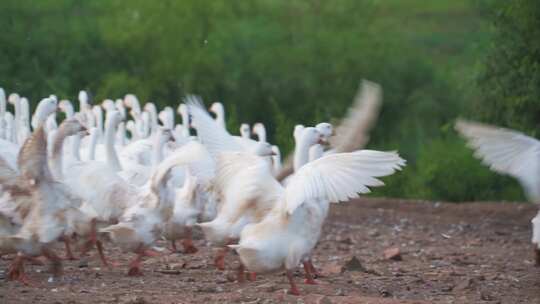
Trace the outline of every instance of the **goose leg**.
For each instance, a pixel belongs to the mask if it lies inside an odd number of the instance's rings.
[[[110,262],[106,259],[103,248],[103,245],[101,241],[96,239],[95,244],[97,250],[102,264],[108,268],[110,270],[114,267],[118,266],[118,263],[112,261]]]
[[[70,241],[68,237],[64,236],[62,236],[60,240],[64,243],[66,251],[66,257],[63,259],[68,260],[77,260],[77,259],[73,254],[72,249],[71,251]]]
[[[25,258],[23,255],[19,254],[17,256],[9,266],[7,276],[9,280],[19,281],[21,283],[25,285],[31,285],[31,282],[25,273],[24,266],[24,262]]]
[[[194,245],[192,239],[192,231],[190,227],[187,227],[185,230],[185,238],[182,242],[184,249],[184,253],[188,254],[192,254],[197,252],[198,250]]]
[[[254,272],[249,272],[248,280],[253,282],[256,281],[256,273]]]
[[[314,280],[312,272],[312,268],[310,267],[309,262],[305,261],[307,262],[303,262],[303,264],[305,272],[305,278],[306,276],[305,282],[306,284],[315,285],[318,283]]]
[[[535,246],[534,250],[535,258],[535,266],[540,267],[540,248],[539,250],[538,245],[535,244],[534,246]]]
[[[245,283],[245,266],[241,263],[240,262],[237,272],[237,279],[238,283]]]
[[[310,259],[306,261],[310,270],[311,275],[315,278],[321,277],[321,275],[316,269],[313,264],[311,259]]]
[[[53,276],[57,278],[61,277],[63,273],[62,260],[59,256],[58,256],[51,250],[47,248],[43,248],[42,251],[42,255],[46,257],[51,263],[51,267],[50,269]]]
[[[143,245],[140,245],[137,250],[134,251],[137,255],[135,259],[130,263],[130,267],[128,271],[128,276],[142,276],[143,274],[140,268],[141,268],[141,264],[143,256],[144,257],[151,257],[160,256],[160,254],[154,251],[153,251],[143,248]]]
[[[296,284],[294,281],[293,275],[291,270],[286,270],[286,275],[288,280],[290,284],[290,288],[289,292],[290,294],[299,296],[300,294],[300,293]]]
[[[177,253],[178,251],[176,244],[176,241],[175,240],[171,240],[171,253]]]
[[[214,262],[215,266],[220,270],[225,270],[225,257],[228,252],[228,247],[222,247],[224,248],[220,248],[215,257]]]
[[[81,256],[85,256],[91,248],[95,246],[96,250],[97,250],[102,264],[108,268],[109,270],[118,265],[117,263],[112,261],[110,262],[106,259],[103,248],[103,243],[97,239],[97,222],[94,218],[91,222],[90,232],[87,239],[88,239],[82,247],[81,252]]]
[[[142,253],[138,253],[134,260],[130,263],[130,267],[128,271],[128,276],[142,276],[143,274],[140,268],[141,267],[140,265],[142,261],[143,254]]]

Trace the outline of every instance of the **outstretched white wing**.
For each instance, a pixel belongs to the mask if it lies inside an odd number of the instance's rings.
[[[483,160],[483,163],[490,167],[493,171],[515,177],[519,180],[529,198],[536,202],[540,202],[540,141],[516,131],[511,130],[478,123],[459,120],[456,124],[456,128],[468,141],[468,145],[475,150],[475,156]]]
[[[385,152],[369,150],[363,150],[349,153],[339,153],[328,155],[305,165],[297,172],[293,175],[286,189],[286,210],[290,214],[305,201],[315,199],[327,200],[331,202],[345,201],[353,198],[357,198],[359,193],[370,193],[369,186],[380,186],[385,183],[376,178],[393,174],[396,170],[400,170],[405,164],[405,160],[399,157],[396,152]]]
[[[197,135],[202,144],[206,147],[211,155],[215,158],[220,152],[231,151],[242,151],[243,149],[225,129],[211,117],[205,109],[199,97],[192,95],[188,95],[185,100],[193,121],[193,125],[197,131]]]
[[[222,196],[225,201],[234,203],[231,206],[239,206],[243,204],[258,203],[262,201],[274,200],[283,190],[280,184],[274,179],[269,162],[263,158],[250,153],[240,152],[233,152],[231,153],[223,153],[219,155],[217,163],[217,173],[215,179],[214,190]]]

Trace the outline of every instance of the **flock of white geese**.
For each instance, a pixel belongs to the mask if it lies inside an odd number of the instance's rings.
[[[52,95],[41,100],[30,117],[29,100],[14,93],[7,96],[0,88],[0,255],[16,254],[8,269],[8,278],[28,284],[30,280],[24,270],[24,262],[43,256],[50,262],[52,275],[62,276],[62,260],[52,248],[59,242],[65,243],[66,259],[75,259],[71,246],[77,245],[83,255],[95,248],[103,264],[109,268],[114,264],[106,259],[103,244],[110,243],[136,255],[129,265],[128,276],[142,275],[141,262],[144,257],[158,254],[155,241],[167,239],[176,252],[176,241],[181,241],[185,254],[198,252],[191,239],[192,227],[200,226],[209,244],[220,248],[214,262],[219,269],[224,269],[227,250],[234,249],[239,257],[238,281],[244,281],[246,269],[251,280],[258,273],[285,270],[293,294],[300,294],[291,272],[303,264],[307,284],[313,284],[316,270],[311,261],[311,254],[319,238],[331,202],[347,201],[384,184],[377,178],[390,175],[405,166],[405,161],[397,153],[358,149],[367,142],[367,134],[376,117],[379,106],[380,88],[373,83],[363,82],[362,88],[348,114],[337,129],[324,121],[312,127],[299,125],[290,131],[296,145],[293,154],[282,166],[279,148],[267,143],[265,125],[258,123],[251,128],[246,123],[240,126],[240,136],[233,136],[226,129],[223,104],[215,103],[210,106],[211,116],[197,96],[187,96],[177,109],[182,123],[175,124],[175,110],[168,106],[160,111],[149,101],[142,108],[136,96],[129,94],[115,101],[107,99],[100,104],[91,105],[86,91],[79,92],[79,109],[77,113],[72,103]],[[507,130],[461,121],[457,128],[469,138],[482,157],[498,171],[508,173],[511,168],[504,161],[515,165],[520,161],[507,157],[517,149],[501,149],[502,144],[517,135]],[[537,189],[538,183],[519,175],[523,168],[514,169],[514,175],[530,184],[527,189]],[[533,176],[539,177],[537,166],[529,166]],[[540,150],[540,143],[535,140],[532,155]],[[539,227],[535,227],[535,244],[540,240]],[[531,140],[525,138],[521,147],[527,148]],[[13,105],[13,113],[7,110],[7,104]],[[65,118],[59,123],[58,111]]]

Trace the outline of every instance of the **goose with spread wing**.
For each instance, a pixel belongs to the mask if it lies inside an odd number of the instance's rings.
[[[330,202],[346,201],[358,197],[358,193],[369,193],[369,187],[382,186],[383,182],[376,178],[390,175],[404,166],[406,162],[395,152],[384,152],[367,150],[346,153],[338,153],[322,157],[301,167],[291,178],[286,188],[274,179],[271,171],[261,165],[261,160],[254,157],[238,153],[224,156],[226,165],[223,171],[240,162],[249,162],[252,175],[248,178],[251,182],[250,193],[264,193],[266,198],[275,200],[273,210],[260,222],[246,226],[242,232],[238,245],[228,245],[237,251],[243,264],[248,270],[262,273],[285,269],[291,287],[290,292],[298,296],[299,291],[293,279],[292,271],[302,262],[306,261],[317,242]],[[305,263],[307,282],[313,282],[311,270]],[[239,275],[243,271],[241,267]]]
[[[475,150],[475,156],[481,159],[484,164],[497,173],[509,175],[517,179],[522,186],[529,200],[540,205],[540,141],[517,131],[479,123],[462,120],[458,120],[455,126],[458,132],[466,138],[469,146]],[[536,265],[540,267],[540,211],[532,220],[533,227],[532,240],[534,247]]]

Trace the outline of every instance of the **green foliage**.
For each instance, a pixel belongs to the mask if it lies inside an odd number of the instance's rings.
[[[133,1],[108,0],[96,1],[66,0],[43,0],[36,2],[5,0],[0,2],[0,64],[1,86],[30,98],[32,103],[52,93],[74,100],[80,89],[90,89],[97,103],[105,98],[120,98],[132,92],[143,101],[154,101],[160,108],[169,105],[175,108],[185,94],[200,94],[208,104],[218,100],[225,103],[228,129],[236,134],[240,123],[264,122],[268,129],[270,141],[279,145],[284,155],[293,148],[292,131],[295,124],[312,125],[321,121],[337,121],[347,109],[362,77],[380,83],[384,90],[384,101],[380,119],[373,133],[369,148],[398,150],[409,161],[406,171],[386,179],[388,186],[377,190],[376,195],[452,200],[521,199],[516,182],[492,173],[471,156],[471,152],[449,130],[456,116],[470,113],[472,100],[484,95],[480,103],[474,103],[475,117],[535,132],[539,108],[535,104],[540,89],[538,72],[539,36],[538,5],[530,1],[443,0],[439,1],[409,0],[348,0],[332,1],[310,0],[297,1],[277,0],[231,1],[227,0]],[[489,20],[496,20],[497,32],[484,68],[480,63],[490,40]],[[479,65],[483,73],[475,83]]]
[[[496,1],[497,5],[490,6],[489,15],[493,21],[495,29],[495,34],[478,81],[482,96],[476,106],[476,116],[484,120],[499,124],[527,132],[534,136],[540,136],[540,126],[539,122],[540,112],[540,39],[540,2],[532,0],[516,0],[514,1]]]

